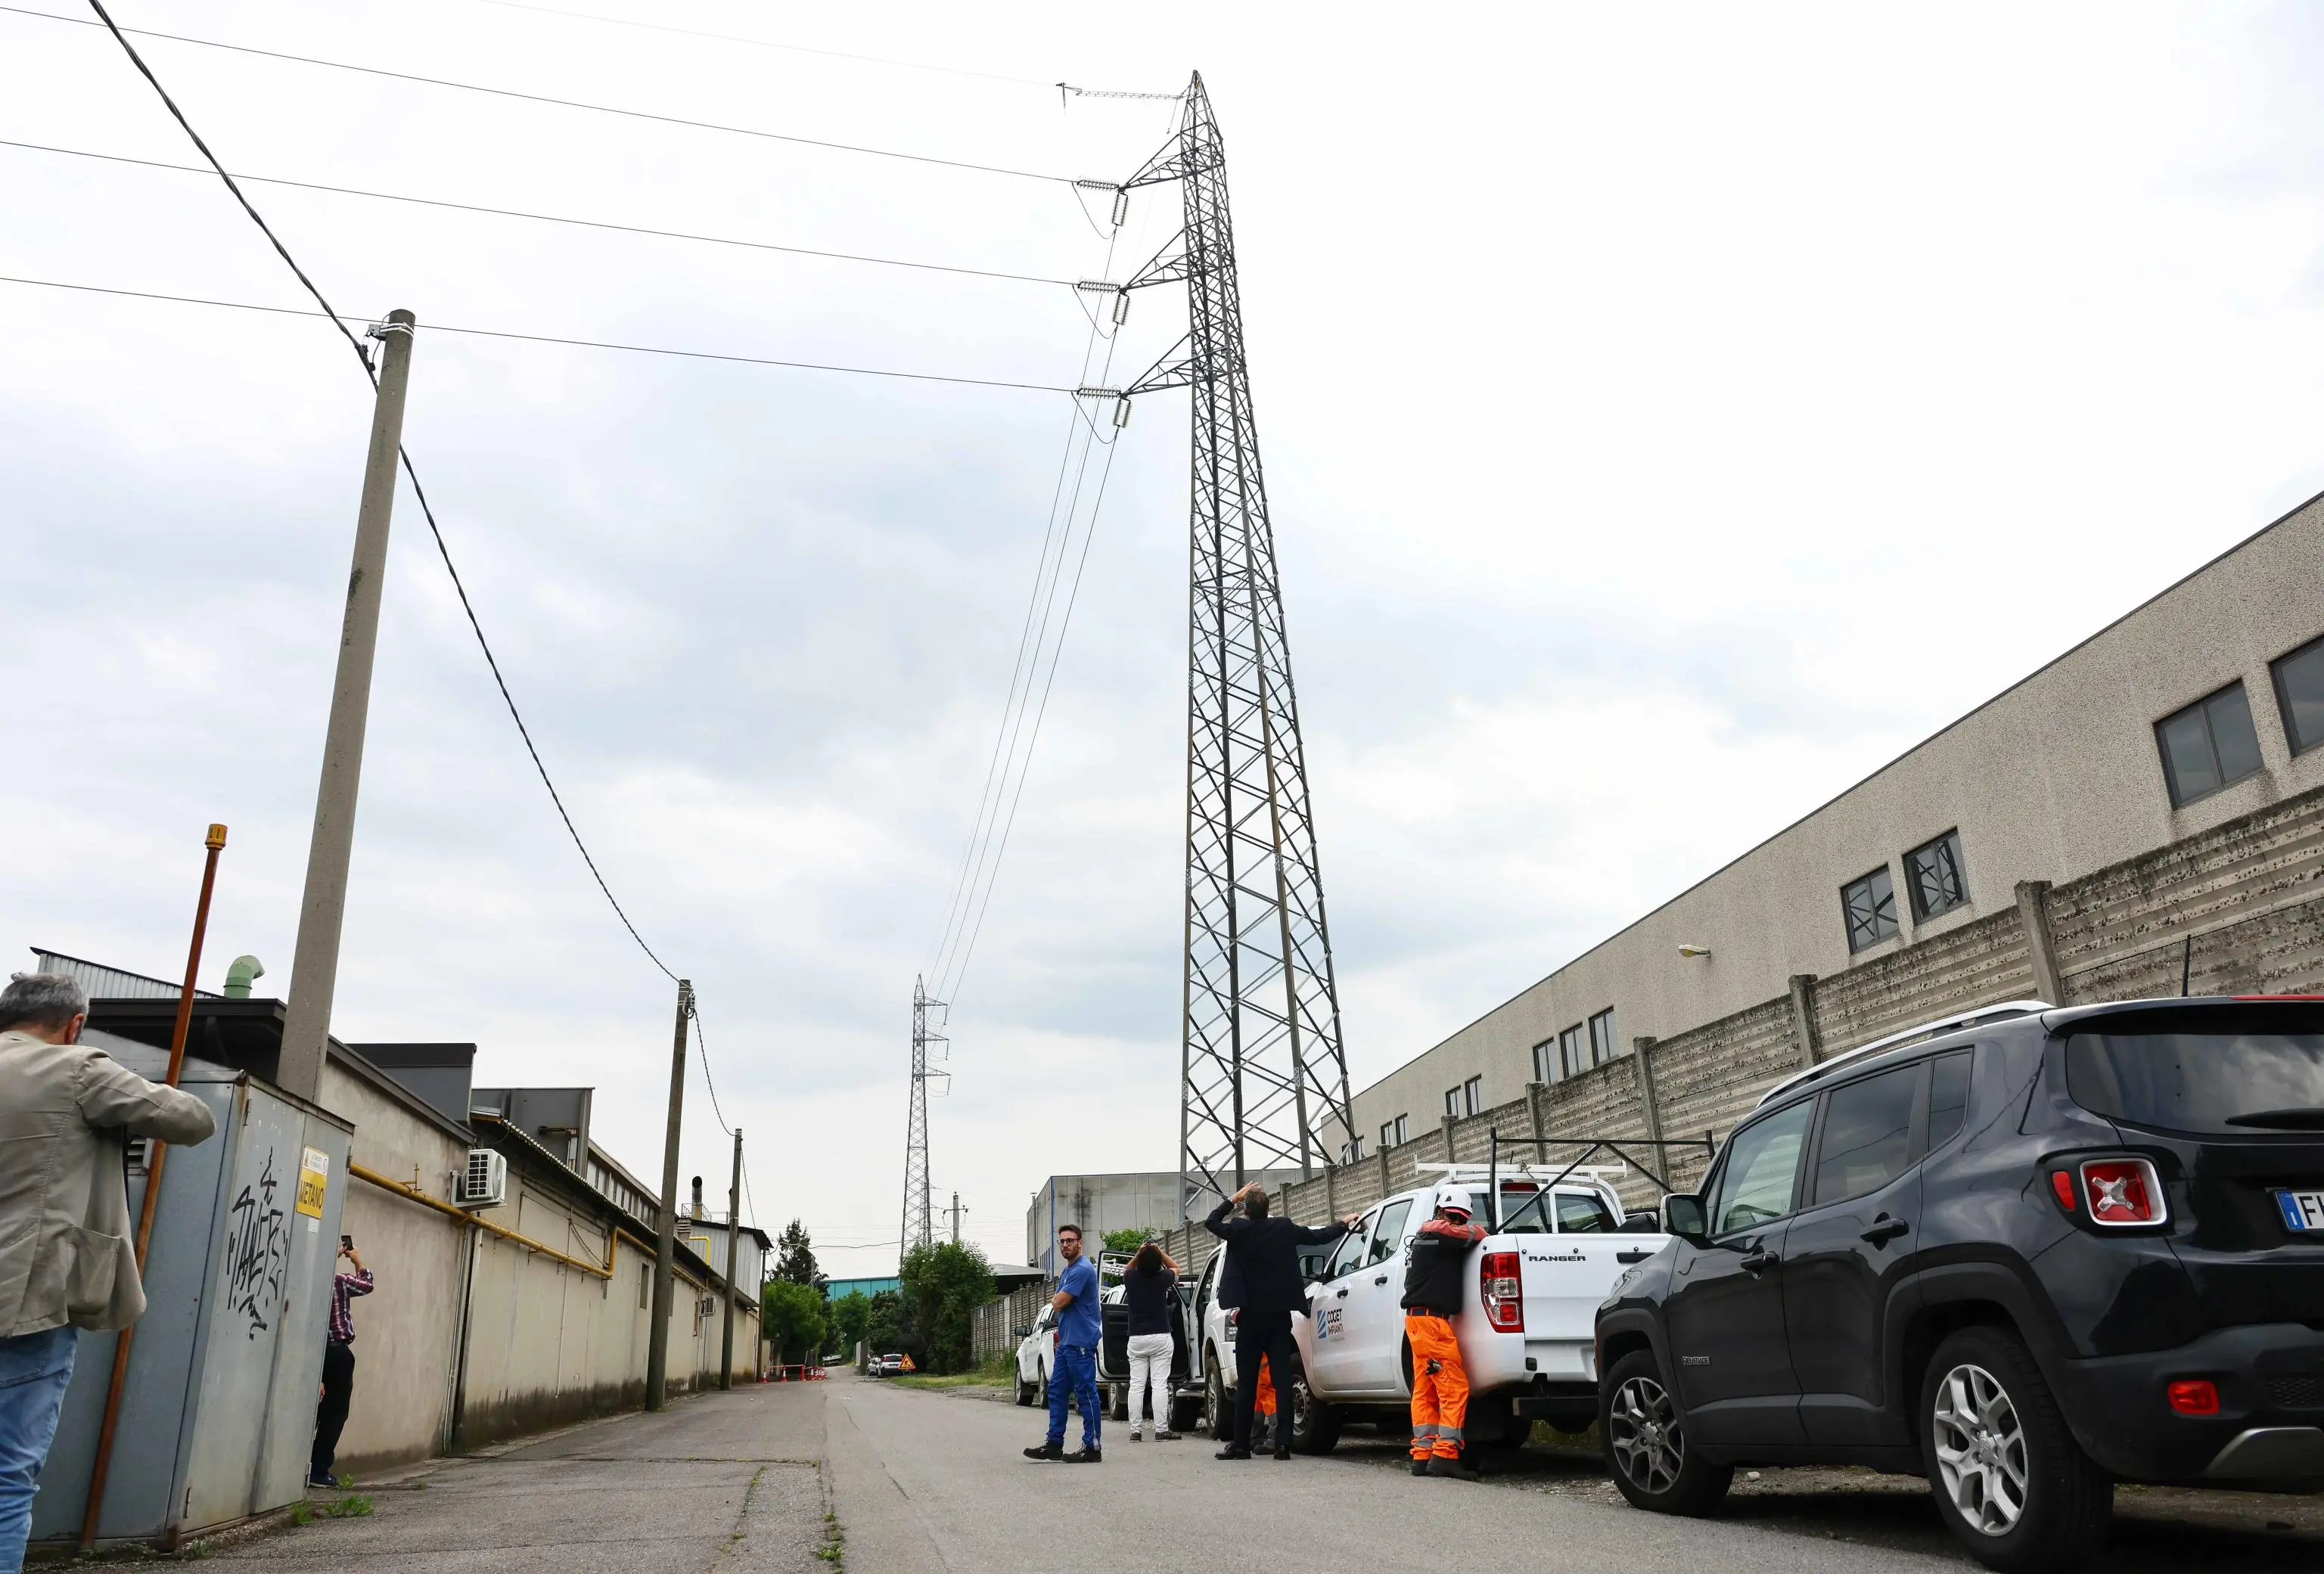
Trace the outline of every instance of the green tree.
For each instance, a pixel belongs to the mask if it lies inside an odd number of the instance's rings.
[[[774,1275],[777,1279],[819,1288],[825,1281],[811,1247],[811,1238],[800,1220],[793,1219],[778,1238]]]
[[[907,1329],[902,1298],[897,1292],[882,1290],[871,1297],[866,1315],[864,1339],[872,1355],[901,1351],[907,1344]]]
[[[982,1250],[973,1245],[944,1242],[912,1248],[903,1258],[900,1273],[908,1332],[927,1355],[918,1364],[934,1372],[947,1373],[965,1370],[972,1363],[973,1321],[974,1310],[995,1297],[994,1280]]]
[[[873,1298],[856,1291],[826,1303],[830,1329],[826,1346],[835,1345],[844,1353],[852,1355],[858,1342],[868,1340]]]
[[[1102,1238],[1103,1248],[1110,1252],[1130,1253],[1138,1249],[1149,1237],[1149,1232],[1139,1227],[1127,1227],[1105,1232]]]
[[[804,1362],[820,1356],[827,1332],[824,1297],[816,1287],[779,1279],[769,1283],[762,1292],[763,1321],[767,1337],[776,1348],[778,1361],[784,1364]]]

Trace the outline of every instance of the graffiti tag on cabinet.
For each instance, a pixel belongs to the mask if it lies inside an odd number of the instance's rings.
[[[244,1185],[232,1205],[227,1241],[226,1304],[247,1318],[246,1339],[270,1328],[270,1320],[281,1300],[289,1244],[286,1211],[279,1205],[280,1183],[276,1177],[274,1153],[270,1149],[257,1182]]]

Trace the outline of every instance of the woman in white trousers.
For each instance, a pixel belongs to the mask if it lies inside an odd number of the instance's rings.
[[[1157,1440],[1172,1440],[1180,1435],[1169,1429],[1170,1380],[1174,1347],[1170,1319],[1177,1278],[1176,1267],[1157,1243],[1148,1240],[1139,1248],[1124,1273],[1124,1299],[1129,1310],[1128,1350],[1130,1375],[1128,1406],[1130,1441],[1141,1441],[1145,1419],[1151,1418]]]

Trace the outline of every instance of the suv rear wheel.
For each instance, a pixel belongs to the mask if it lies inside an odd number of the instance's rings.
[[[1924,1378],[1919,1413],[1928,1476],[1941,1516],[1956,1538],[1981,1562],[2006,1574],[2039,1574],[2072,1568],[2098,1552],[2106,1542],[2114,1484],[2077,1444],[2028,1349],[2012,1331],[1977,1326],[1950,1335],[1938,1348]]]
[[[1637,1350],[1618,1361],[1604,1382],[1600,1419],[1606,1463],[1618,1488],[1633,1505],[1648,1511],[1698,1516],[1711,1513],[1726,1495],[1733,1477],[1733,1467],[1711,1464],[1689,1450],[1683,1416],[1651,1350]]]

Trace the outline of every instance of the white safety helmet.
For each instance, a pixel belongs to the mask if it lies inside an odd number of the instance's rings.
[[[1470,1218],[1472,1210],[1470,1193],[1466,1188],[1441,1183],[1435,1190],[1431,1201],[1435,1210],[1457,1213],[1464,1222]]]

